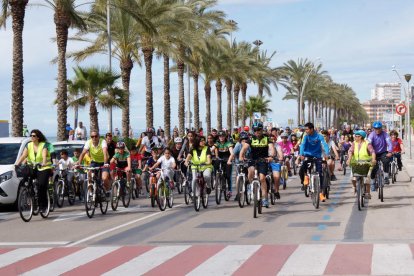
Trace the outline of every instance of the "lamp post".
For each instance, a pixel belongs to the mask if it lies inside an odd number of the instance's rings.
[[[407,104],[407,98],[408,92],[403,84],[402,78],[401,77],[395,65],[393,65],[392,68],[393,68],[392,71],[394,71],[398,77],[400,81],[400,84],[403,88],[405,92],[405,104]],[[400,114],[400,123],[399,121],[400,127],[400,134],[399,132],[400,137],[403,137],[406,141],[407,139],[407,130],[406,126],[404,126],[405,132],[404,138],[402,135],[402,126],[403,128],[402,121],[402,117]],[[402,103],[402,96],[400,91],[400,100]],[[405,118],[407,118],[406,116]],[[407,120],[406,121],[407,123]]]
[[[111,43],[111,39],[110,18],[110,0],[107,0],[107,6],[106,4],[107,12],[107,25],[108,43],[108,48],[109,64],[109,68],[110,72],[112,70],[112,66]],[[109,120],[108,130],[111,134],[112,132],[112,108],[110,105],[108,112]]]
[[[311,74],[315,68],[314,64],[315,62],[320,60],[320,57],[317,58],[311,62],[310,66],[311,66],[310,70],[306,73],[302,86],[300,90],[299,97],[299,116],[300,122],[297,123],[299,124],[304,124],[304,115],[302,111],[303,101],[303,96],[305,89],[306,85]]]
[[[238,23],[237,22],[233,20],[229,20],[228,22],[231,26],[232,28],[230,32],[230,46],[232,49],[233,41],[232,34],[233,32],[236,28]],[[234,108],[233,105],[233,95],[234,94],[230,93],[230,114],[231,114],[235,117],[236,117],[233,113]],[[230,130],[231,132],[233,128],[232,125],[233,120],[230,120]]]
[[[410,95],[408,92],[410,91],[409,84],[412,75],[410,74],[406,74],[404,75],[406,82],[407,80],[407,86],[406,103],[407,113],[406,113],[408,118],[407,119],[407,127],[409,144],[410,154],[410,159],[412,158],[411,143],[411,131],[410,112]]]

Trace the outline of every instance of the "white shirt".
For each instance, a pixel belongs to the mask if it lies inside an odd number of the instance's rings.
[[[166,169],[173,169],[174,165],[175,165],[175,161],[174,157],[171,156],[169,159],[165,159],[167,158],[163,155],[157,160],[157,164],[159,162],[161,165],[161,169],[165,170]]]
[[[101,146],[102,146],[102,150],[104,148],[107,148],[107,144],[106,140],[103,139]],[[90,149],[89,142],[90,141],[87,141],[84,146],[84,149],[88,150]],[[91,143],[92,145],[94,144],[92,143]]]
[[[78,140],[86,140],[87,135],[87,131],[85,126],[84,125],[81,129],[79,126],[75,129],[75,139]]]
[[[150,153],[152,148],[151,144],[158,146],[161,145],[161,144],[158,137],[154,135],[150,141],[147,135],[143,138],[141,143],[146,147],[146,152],[148,152]]]
[[[63,165],[58,167],[61,169],[72,169],[72,168],[74,165],[75,164],[72,158],[70,157],[69,156],[67,160],[64,160],[62,157],[58,162],[59,166],[60,164]]]

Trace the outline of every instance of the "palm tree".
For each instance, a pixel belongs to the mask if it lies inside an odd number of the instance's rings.
[[[112,95],[107,93],[110,89],[120,77],[119,75],[115,75],[107,69],[103,68],[93,67],[83,68],[78,66],[77,68],[74,68],[75,73],[75,77],[72,81],[73,85],[77,87],[81,93],[82,97],[76,100],[81,101],[87,99],[89,104],[90,126],[90,133],[94,130],[99,131],[97,103],[102,103],[103,108],[109,106],[111,102],[115,104],[116,100],[116,95],[119,95],[119,90],[117,89],[112,90]],[[124,97],[118,97],[122,99]]]
[[[58,54],[57,61],[58,65],[57,90],[57,119],[58,123],[57,136],[57,140],[64,140],[65,136],[67,119],[67,77],[66,56],[66,52],[68,37],[68,31],[70,27],[76,27],[83,31],[86,31],[86,25],[84,21],[81,17],[74,0],[46,0],[47,4],[42,6],[50,7],[54,12],[54,21],[56,28],[56,39],[58,50]]]
[[[272,111],[269,106],[271,101],[263,97],[257,96],[249,96],[249,99],[246,104],[246,118],[243,119],[249,118],[251,126],[253,122],[253,116],[255,112],[259,112],[262,116],[266,116],[267,113],[272,112]]]
[[[25,12],[28,0],[2,0],[2,4],[0,7],[0,27],[6,27],[6,18],[11,15],[12,19],[13,41],[13,62],[12,85],[12,93],[11,97],[12,101],[12,136],[17,137],[22,136],[23,130],[24,111],[23,106],[24,93],[23,88],[24,77],[23,76],[23,33]]]

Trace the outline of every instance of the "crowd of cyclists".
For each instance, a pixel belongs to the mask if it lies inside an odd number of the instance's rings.
[[[231,131],[214,129],[205,137],[201,131],[187,131],[185,137],[180,137],[175,128],[170,139],[164,136],[164,131],[148,128],[138,140],[136,144],[128,148],[121,138],[116,143],[112,138],[112,133],[107,133],[103,138],[97,131],[92,131],[82,150],[76,150],[71,158],[66,150],[60,151],[60,156],[55,156],[53,147],[39,130],[35,129],[30,132],[31,140],[16,163],[40,164],[36,174],[39,191],[39,206],[41,210],[46,208],[46,193],[49,183],[53,183],[57,177],[56,168],[67,170],[66,179],[70,184],[77,177],[77,183],[85,183],[81,190],[90,182],[90,173],[73,174],[77,170],[81,171],[82,166],[101,168],[100,175],[107,200],[111,198],[111,185],[115,178],[114,169],[123,170],[127,179],[126,184],[128,189],[137,189],[137,196],[148,196],[148,190],[142,188],[148,185],[151,171],[160,168],[156,174],[158,184],[163,180],[174,190],[179,171],[191,184],[190,191],[194,191],[196,176],[193,166],[197,166],[202,173],[209,195],[215,186],[214,175],[219,170],[223,171],[227,187],[226,197],[237,201],[241,197],[239,187],[233,183],[233,172],[234,164],[247,163],[245,171],[248,181],[252,181],[256,170],[261,186],[261,206],[269,208],[269,192],[277,199],[281,198],[280,184],[282,166],[286,166],[288,175],[296,174],[295,166],[300,167],[299,172],[301,189],[305,190],[308,183],[305,178],[310,162],[314,164],[320,179],[319,199],[323,202],[327,199],[323,185],[325,176],[331,181],[336,181],[335,171],[336,161],[340,164],[336,171],[342,170],[356,162],[364,160],[372,163],[367,189],[366,198],[371,198],[370,192],[376,190],[375,178],[378,167],[377,161],[382,160],[385,184],[389,184],[389,168],[390,158],[394,155],[398,161],[398,170],[402,168],[401,156],[404,152],[404,146],[396,131],[387,132],[379,121],[373,123],[372,128],[362,129],[357,127],[352,130],[349,125],[338,131],[334,128],[317,130],[313,124],[309,122],[294,129],[270,127],[265,128],[262,122],[256,120],[251,126],[236,127]],[[329,174],[322,174],[323,166],[327,166]],[[355,192],[356,182],[351,173],[351,179]],[[265,182],[268,175],[273,183]],[[135,186],[131,186],[132,178]],[[282,187],[286,189],[286,181]]]

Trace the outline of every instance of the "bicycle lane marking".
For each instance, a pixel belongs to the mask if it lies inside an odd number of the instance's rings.
[[[173,209],[181,206],[185,204],[184,203],[182,204],[176,205],[171,209],[166,209],[164,212],[160,211],[132,221],[122,224],[117,226],[98,233],[89,237],[80,240],[69,244],[65,246],[68,247],[75,246],[85,242],[96,238],[125,227],[150,218],[161,214]]]

